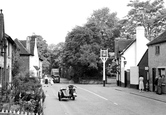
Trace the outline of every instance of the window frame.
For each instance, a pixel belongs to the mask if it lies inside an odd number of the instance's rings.
[[[160,55],[160,47],[161,46],[157,45],[155,47],[155,55]]]

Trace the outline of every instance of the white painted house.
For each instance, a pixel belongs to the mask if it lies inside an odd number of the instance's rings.
[[[145,36],[145,30],[143,26],[140,26],[136,27],[136,39],[127,46],[120,54],[120,69],[121,67],[120,74],[120,81],[123,85],[125,82],[125,71],[130,73],[130,85],[138,86],[139,72],[138,64],[148,48],[146,44],[150,42],[149,41]]]
[[[34,38],[30,36],[28,36],[26,42],[26,46],[28,51],[31,55],[30,54],[29,65],[30,69],[29,69],[31,74],[34,76],[38,76],[38,72],[40,68],[40,65],[38,64],[40,64],[38,52],[37,47],[37,40],[34,36]]]

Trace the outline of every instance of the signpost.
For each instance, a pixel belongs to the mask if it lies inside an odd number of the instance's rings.
[[[108,49],[106,50],[100,50],[100,57],[103,62],[103,85],[105,88],[105,62],[107,61],[108,57]]]

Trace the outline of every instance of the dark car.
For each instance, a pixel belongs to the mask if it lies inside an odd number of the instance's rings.
[[[52,75],[53,81],[55,83],[60,83],[60,76],[56,76]]]

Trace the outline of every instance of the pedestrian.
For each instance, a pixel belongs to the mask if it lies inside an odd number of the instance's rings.
[[[162,77],[160,75],[158,78],[157,90],[157,94],[161,95],[162,93]]]
[[[53,85],[53,80],[54,79],[50,78],[50,84]]]
[[[141,75],[141,77],[139,77],[139,92],[143,92],[144,88],[143,78],[144,79]]]
[[[149,91],[149,81],[147,79],[145,90],[146,88],[146,91]]]
[[[48,88],[48,78],[46,74],[45,76],[45,83],[47,86]]]
[[[157,95],[158,83],[158,76],[156,76],[155,79],[154,83],[155,87],[155,91]]]

